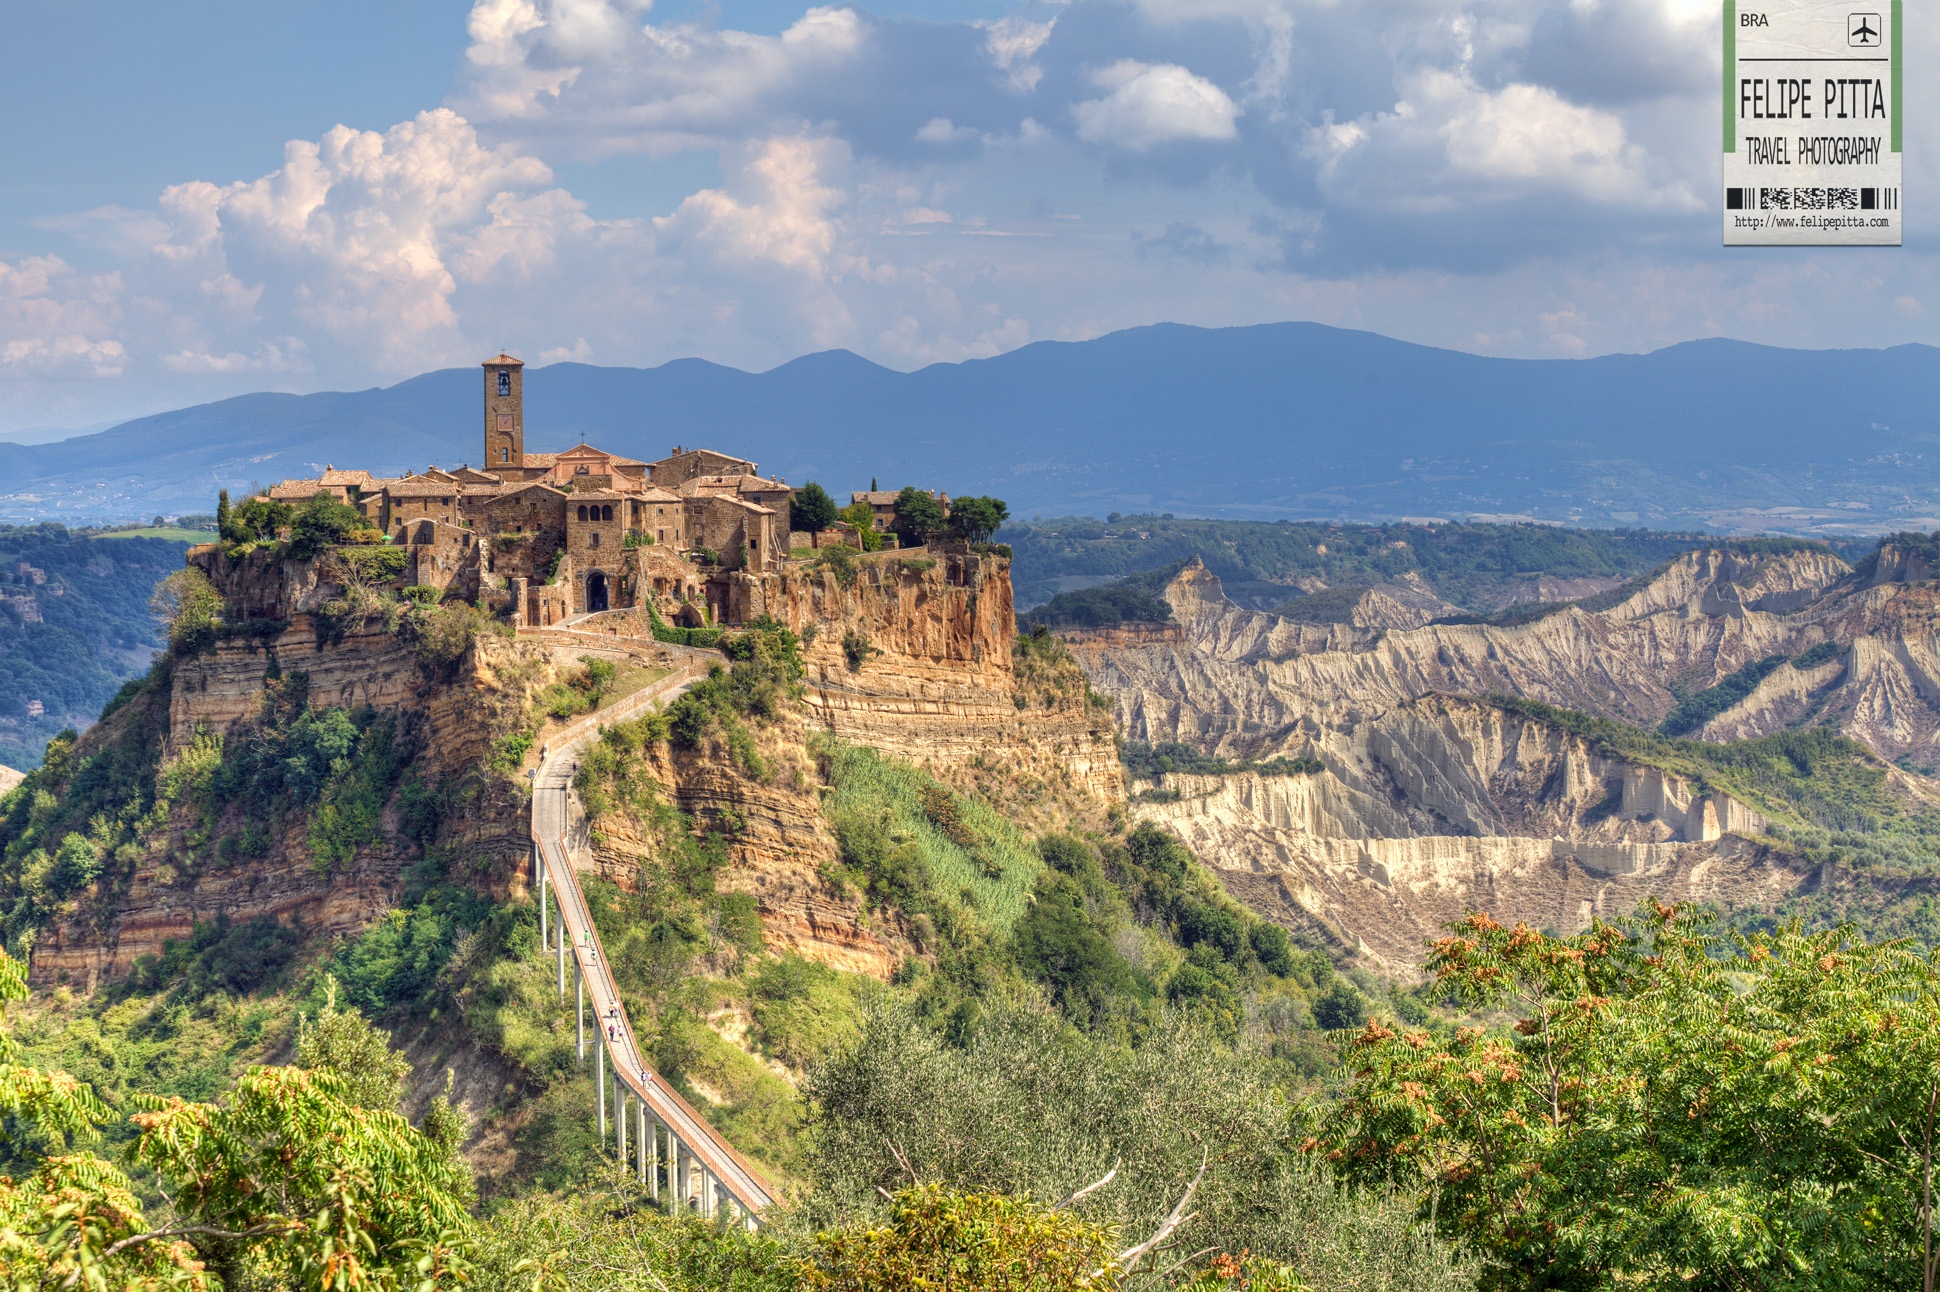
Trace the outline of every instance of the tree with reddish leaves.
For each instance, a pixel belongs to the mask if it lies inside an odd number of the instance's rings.
[[[1493,1260],[1484,1283],[1497,1288],[1816,1288],[1935,1287],[1935,1112],[1940,1109],[1940,958],[1901,941],[1869,945],[1849,930],[1715,936],[1704,914],[1648,901],[1633,918],[1559,938],[1473,913],[1432,944],[1427,964],[1444,990],[1480,1012],[1510,1010],[1519,1020],[1506,1029],[1464,1028],[1447,1037],[1372,1021],[1351,1046],[1352,1086],[1305,1144],[1348,1178],[1383,1188],[1398,1180],[1435,1185],[1437,1225]]]

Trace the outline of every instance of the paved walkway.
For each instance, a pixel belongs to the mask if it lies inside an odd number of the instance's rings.
[[[594,1044],[607,1046],[613,1069],[624,1083],[738,1203],[757,1217],[775,1199],[771,1185],[653,1070],[629,1022],[576,877],[573,855],[589,858],[587,830],[570,786],[580,751],[598,738],[601,726],[634,716],[683,692],[705,673],[697,661],[603,711],[584,718],[553,739],[533,786],[532,832],[556,896],[559,917],[592,1005]],[[635,1128],[626,1128],[628,1141],[635,1139]]]

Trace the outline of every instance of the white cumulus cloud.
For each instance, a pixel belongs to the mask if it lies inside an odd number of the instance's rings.
[[[1070,110],[1078,125],[1077,135],[1085,141],[1141,151],[1159,144],[1185,140],[1222,141],[1235,139],[1241,110],[1220,87],[1176,64],[1148,64],[1125,58],[1091,74],[1094,86],[1109,91],[1104,97],[1076,103]]]

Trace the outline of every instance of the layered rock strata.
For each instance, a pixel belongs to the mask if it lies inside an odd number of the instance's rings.
[[[1620,604],[1596,613],[1573,607],[1523,626],[1431,625],[1406,630],[1298,623],[1233,607],[1203,566],[1189,565],[1165,591],[1176,621],[1163,636],[1068,634],[1069,643],[1134,740],[1183,742],[1230,759],[1319,759],[1327,770],[1306,776],[1169,777],[1136,811],[1173,828],[1244,897],[1266,912],[1318,921],[1397,969],[1417,962],[1422,942],[1467,906],[1564,929],[1632,905],[1641,894],[1731,902],[1768,901],[1796,889],[1812,871],[1756,842],[1767,824],[1753,806],[1700,790],[1659,769],[1608,757],[1565,731],[1477,697],[1519,696],[1650,728],[1686,695],[1713,686],[1744,665],[1835,643],[1841,654],[1802,669],[1785,662],[1699,734],[1715,740],[1759,736],[1804,723],[1828,723],[1888,756],[1932,757],[1940,727],[1939,593],[1929,585],[1882,581],[1819,550],[1759,558],[1716,549],[1685,555]],[[1887,550],[1877,567],[1910,570],[1914,561]]]

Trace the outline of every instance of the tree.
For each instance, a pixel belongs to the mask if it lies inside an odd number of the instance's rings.
[[[1109,1186],[1092,1192],[1075,1211],[1084,1220],[1116,1225],[1124,1236],[1152,1234],[1178,1204],[1182,1188],[1211,1155],[1207,1174],[1185,1211],[1196,1213],[1177,1258],[1204,1247],[1287,1261],[1316,1289],[1385,1288],[1448,1292],[1473,1286],[1465,1262],[1414,1215],[1419,1192],[1353,1196],[1335,1186],[1325,1165],[1304,1157],[1266,1057],[1248,1046],[1233,1047],[1185,1011],[1159,1008],[1128,1036],[1075,1029],[1050,1007],[994,995],[948,1022],[885,995],[862,1003],[852,1035],[829,1047],[803,1080],[814,1132],[803,1166],[803,1220],[824,1227],[894,1223],[880,1192],[907,1188],[913,1177],[948,1188],[1051,1200],[1066,1197],[1123,1164]]]
[[[392,1050],[387,1037],[371,1025],[356,1008],[337,1008],[338,982],[334,975],[326,978],[326,1003],[314,1023],[300,1018],[296,1050],[296,1066],[312,1070],[333,1072],[344,1081],[344,1098],[359,1107],[397,1112],[411,1066],[404,1056]]]
[[[1634,918],[1560,939],[1474,913],[1433,944],[1428,962],[1440,988],[1481,1012],[1508,1008],[1523,1017],[1506,1033],[1465,1027],[1450,1038],[1369,1023],[1352,1048],[1353,1085],[1307,1146],[1375,1188],[1413,1181],[1440,1186],[1434,1216],[1445,1234],[1464,1237],[1492,1261],[1487,1286],[1510,1287],[1933,1287],[1936,1265],[1933,1177],[1940,1105],[1940,956],[1902,943],[1867,944],[1849,928],[1808,935],[1795,923],[1775,934],[1713,936],[1707,916],[1649,901]]]
[[[291,523],[291,538],[288,555],[296,559],[310,559],[328,547],[340,543],[348,532],[365,526],[364,518],[357,510],[320,491],[298,509]]]
[[[905,487],[899,493],[894,506],[894,522],[892,527],[905,545],[917,545],[927,540],[930,534],[944,530],[947,522],[941,507],[929,493],[913,487]]]
[[[232,525],[236,531],[238,542],[257,542],[274,540],[282,529],[291,525],[294,513],[290,505],[259,496],[248,499],[241,508],[232,511]]]
[[[346,1102],[342,1077],[292,1068],[253,1068],[220,1104],[200,1104],[136,1094],[134,1161],[155,1170],[173,1213],[164,1225],[149,1222],[123,1170],[77,1147],[114,1116],[83,1082],[21,1065],[18,1043],[0,1029],[0,1109],[15,1124],[31,1123],[54,1152],[45,1157],[14,1143],[36,1165],[29,1179],[0,1178],[0,1271],[8,1288],[61,1288],[87,1292],[135,1292],[244,1286],[244,1279],[311,1292],[452,1287],[465,1275],[473,1225],[463,1206],[461,1169],[440,1144],[412,1130],[395,1112],[369,1112]],[[26,999],[25,966],[0,951],[0,1000]]]
[[[948,522],[949,530],[952,535],[973,543],[987,543],[1008,517],[1007,504],[1002,500],[985,496],[958,497],[952,504]]]
[[[794,531],[818,533],[829,528],[838,516],[835,502],[820,484],[810,480],[794,496],[790,504],[790,524]]]
[[[193,649],[205,640],[213,630],[214,621],[224,607],[224,600],[198,566],[186,566],[159,581],[149,601],[150,612],[167,625],[171,642],[179,650]]]
[[[884,536],[876,530],[874,511],[867,502],[858,502],[841,509],[838,515],[839,519],[855,528],[861,548],[865,552],[881,550]]]
[[[222,488],[219,493],[216,515],[216,527],[219,538],[225,542],[237,542],[244,541],[243,536],[235,523],[228,491]]]
[[[889,1225],[851,1228],[816,1235],[814,1257],[803,1265],[800,1288],[814,1292],[898,1292],[912,1288],[999,1288],[1025,1292],[1069,1292],[1101,1286],[1093,1278],[1113,1264],[1113,1235],[1108,1227],[1070,1212],[996,1194],[962,1192],[921,1184],[896,1194]]]
[[[65,837],[55,855],[49,876],[49,882],[52,894],[57,897],[64,897],[91,884],[101,871],[100,849],[90,840],[79,833],[69,833]]]

